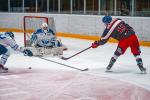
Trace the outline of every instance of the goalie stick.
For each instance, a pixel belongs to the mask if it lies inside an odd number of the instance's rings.
[[[38,58],[51,62],[61,65],[74,69],[82,71],[88,71],[88,68],[86,68],[82,69],[78,68],[68,65],[58,62],[48,59],[40,57],[38,57]]]
[[[60,57],[61,59],[66,60],[67,60],[83,52],[91,48],[91,46],[87,48],[86,48],[83,50],[79,52],[78,52],[73,55],[69,57]]]

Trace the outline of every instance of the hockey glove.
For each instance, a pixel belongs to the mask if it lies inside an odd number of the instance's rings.
[[[99,45],[99,41],[94,41],[96,42],[92,43],[91,47],[93,48],[97,48]]]
[[[33,56],[33,54],[29,49],[25,49],[23,52],[25,56]]]

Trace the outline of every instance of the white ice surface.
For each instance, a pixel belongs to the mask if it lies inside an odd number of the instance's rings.
[[[148,68],[147,69],[147,75],[141,74],[140,75],[140,71],[136,64],[135,57],[131,54],[130,49],[127,49],[126,53],[118,58],[117,62],[115,64],[112,69],[113,73],[106,73],[105,70],[106,66],[108,65],[109,61],[113,54],[117,46],[117,44],[112,43],[108,43],[95,49],[90,49],[70,59],[65,61],[60,59],[56,57],[46,57],[51,60],[52,60],[75,67],[80,68],[89,68],[89,71],[85,72],[87,73],[99,76],[103,76],[131,83],[142,87],[150,91],[150,59],[150,47],[145,47],[141,46],[141,52],[142,50],[141,56],[143,59],[144,67]],[[6,65],[10,70],[16,68],[25,68],[32,67],[32,69],[37,69],[56,70],[75,70],[64,66],[50,62],[34,57],[29,57],[23,56],[23,54],[11,50],[11,55]],[[68,48],[68,50],[64,52],[64,57],[68,57],[90,46],[93,41],[82,40],[78,39],[66,38],[62,38],[60,37],[64,45],[65,44]],[[24,35],[16,33],[15,36],[16,40],[19,45],[23,46],[23,36]]]

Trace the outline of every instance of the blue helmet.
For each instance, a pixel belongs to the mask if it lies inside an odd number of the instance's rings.
[[[6,32],[5,35],[11,37],[13,40],[14,38],[14,33],[10,32]]]
[[[110,16],[105,16],[102,18],[102,22],[106,24],[110,23],[112,21],[112,17]]]

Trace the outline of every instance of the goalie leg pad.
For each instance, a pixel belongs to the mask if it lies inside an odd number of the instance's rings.
[[[44,54],[44,48],[39,48],[31,47],[27,47],[27,49],[29,49],[33,54],[33,56],[43,56]]]
[[[63,55],[63,48],[61,47],[57,47],[53,48],[49,47],[37,47],[39,48],[31,47],[26,47],[29,49],[29,51],[30,49],[33,54],[33,56],[44,56],[51,55],[56,56]]]
[[[63,55],[63,48],[61,47],[54,47],[56,48],[52,48],[51,52],[53,56],[56,56]]]

